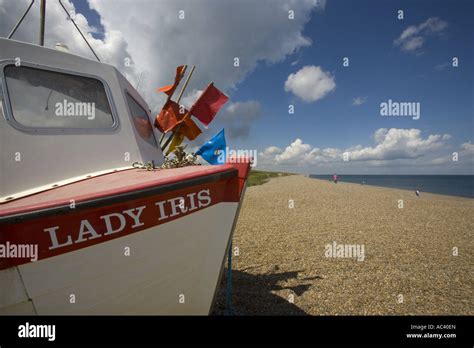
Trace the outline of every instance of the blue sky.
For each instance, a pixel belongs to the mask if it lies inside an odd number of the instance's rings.
[[[252,133],[262,135],[255,140],[258,147],[264,147],[271,138],[273,145],[284,147],[297,136],[315,146],[348,147],[354,144],[372,145],[371,136],[376,129],[386,127],[418,128],[429,133],[451,134],[458,145],[472,139],[473,127],[473,60],[473,43],[472,2],[468,2],[442,1],[358,1],[356,6],[350,6],[348,1],[329,1],[324,12],[314,14],[303,32],[313,40],[313,46],[303,49],[292,58],[270,67],[263,65],[247,78],[233,97],[244,99],[255,98],[261,101],[263,106],[262,118],[253,126]],[[336,89],[326,97],[314,103],[304,103],[283,90],[283,83],[288,75],[304,65],[318,65],[335,75]],[[435,15],[450,23],[444,37],[429,39],[423,47],[421,55],[403,52],[392,43],[408,25],[420,23]],[[379,104],[389,98],[393,100],[416,101],[421,102],[421,116],[419,120],[400,118],[382,118],[379,113]],[[436,66],[450,62],[453,56],[459,56],[461,63],[459,67],[436,70]],[[367,97],[366,102],[359,106],[352,105],[352,98]],[[400,21],[396,17],[396,11],[401,8],[405,11],[405,19]],[[288,115],[287,110],[290,103],[295,103],[295,115]],[[342,67],[342,57],[350,57],[350,67]],[[295,67],[289,64],[296,59],[300,60]]]
[[[104,36],[104,29],[101,23],[100,16],[97,12],[90,7],[88,1],[84,0],[71,0],[71,2],[74,6],[76,12],[84,15],[87,18],[89,25],[97,29],[97,32],[91,33],[94,37],[102,39]]]
[[[78,20],[94,48],[107,63],[115,65],[135,84],[141,72],[144,76],[140,90],[155,112],[161,107],[164,98],[155,92],[156,87],[170,83],[178,64],[196,64],[197,68],[183,102],[192,103],[210,80],[230,96],[230,101],[200,138],[189,146],[193,150],[224,127],[231,149],[258,150],[258,167],[318,174],[324,173],[423,174],[474,174],[473,108],[474,52],[474,1],[405,0],[401,1],[349,0],[261,0],[196,0],[134,0],[65,0],[66,6],[82,16]],[[48,23],[65,29],[52,32],[55,41],[65,40],[74,53],[91,56],[81,38],[76,36],[61,12],[49,2]],[[408,117],[381,117],[380,104],[388,100],[419,103],[422,112],[418,121]],[[124,68],[123,58],[132,58],[133,66]],[[233,57],[241,57],[241,67],[232,66]],[[177,12],[186,10],[186,20],[178,20]],[[288,20],[288,10],[295,10],[295,20]],[[452,57],[459,57],[459,67],[452,67]],[[18,39],[29,40],[25,32],[18,32]],[[350,67],[343,67],[343,57],[350,59]],[[397,19],[398,10],[403,10],[404,20]],[[294,105],[295,114],[288,114],[289,104]],[[452,161],[453,152],[459,153],[459,161]],[[349,161],[343,161],[343,153],[349,153]],[[17,6],[15,2],[7,2],[6,6]],[[17,12],[26,5],[19,3]],[[356,97],[360,105],[352,103]]]

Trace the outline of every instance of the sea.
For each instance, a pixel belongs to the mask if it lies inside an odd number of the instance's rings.
[[[474,198],[474,175],[338,175],[338,181],[352,183],[385,187],[391,188],[404,189],[414,191],[419,190],[422,192],[427,192],[439,194],[465,197]],[[312,178],[327,180],[332,180],[332,175],[309,175]]]

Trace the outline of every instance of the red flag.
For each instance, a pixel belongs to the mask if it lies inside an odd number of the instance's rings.
[[[192,107],[191,110],[192,115],[196,117],[206,126],[210,123],[215,116],[219,110],[227,101],[228,97],[219,90],[211,83],[202,94]]]
[[[173,94],[175,90],[179,84],[183,76],[184,70],[184,66],[178,66],[176,69],[175,81],[173,85],[170,85],[159,88],[158,91],[163,92],[169,96],[173,95]]]
[[[183,120],[184,116],[189,113],[186,109],[175,102],[170,100],[165,105],[160,113],[157,117],[155,121],[155,125],[161,132],[166,133],[170,131],[175,131],[180,134],[184,135],[188,140],[194,140],[198,135],[202,133],[200,129],[196,124],[190,117],[190,115],[185,119]],[[179,131],[177,128],[179,125]]]

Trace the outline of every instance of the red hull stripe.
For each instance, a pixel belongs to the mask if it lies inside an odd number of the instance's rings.
[[[208,183],[235,177],[239,174],[235,169],[210,174],[203,176],[184,178],[177,178],[178,181],[161,183],[159,182],[152,182],[153,186],[149,185],[135,186],[131,185],[127,187],[127,190],[101,191],[96,195],[88,193],[83,194],[77,193],[77,189],[73,188],[73,184],[60,188],[69,190],[64,197],[47,200],[41,197],[39,203],[34,202],[26,206],[18,206],[3,210],[3,214],[0,214],[0,229],[2,224],[11,223],[17,223],[31,219],[53,215],[70,213],[72,202],[76,211],[105,205],[109,205],[117,202],[161,194],[186,188],[204,183]],[[52,190],[38,195],[50,195],[57,198],[57,192]],[[110,179],[114,179],[112,176],[124,173],[124,172],[108,174]],[[25,200],[38,197],[32,196],[23,198]],[[114,183],[117,180],[108,180]],[[104,192],[109,194],[104,196]]]
[[[37,259],[41,260],[61,254],[88,247],[137,232],[172,221],[222,202],[239,202],[241,179],[234,172],[231,178],[220,177],[220,180],[209,182],[199,182],[195,181],[193,185],[178,189],[170,186],[171,192],[155,192],[150,195],[122,198],[116,202],[93,206],[82,207],[80,210],[68,207],[68,212],[58,215],[40,216],[16,223],[4,223],[0,225],[0,246],[4,246],[3,252],[8,248],[9,257],[0,257],[0,269],[5,269],[13,266],[31,262],[31,254],[27,257],[12,256],[13,248],[23,245],[37,246]]]

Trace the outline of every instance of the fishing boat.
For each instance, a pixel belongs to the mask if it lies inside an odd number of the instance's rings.
[[[161,134],[153,125],[153,118],[147,104],[140,94],[114,66],[59,50],[38,45],[0,38],[0,141],[1,149],[0,196],[0,315],[38,314],[42,315],[57,314],[101,315],[112,314],[208,315],[212,307],[244,194],[250,163],[243,161],[218,165],[192,165],[176,168],[160,169],[164,156],[158,140]],[[153,163],[152,168],[132,166],[134,162]]]

